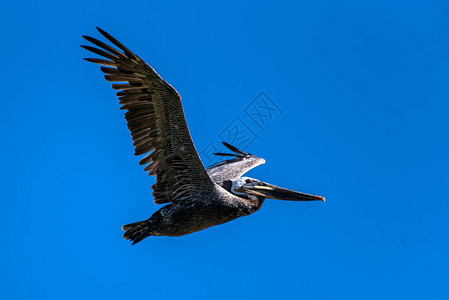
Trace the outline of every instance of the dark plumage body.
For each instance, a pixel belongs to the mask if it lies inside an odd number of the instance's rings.
[[[187,200],[169,204],[156,211],[148,220],[138,223],[138,227],[126,233],[125,237],[138,241],[138,236],[150,235],[157,236],[180,236],[185,235],[234,220],[234,219],[251,214],[258,210],[263,203],[263,199],[259,200],[257,196],[248,196],[252,199],[247,199],[239,197],[217,197],[213,195],[208,199],[197,201],[193,201]],[[126,225],[123,229],[127,230]],[[224,195],[218,193],[215,195]]]
[[[103,36],[116,46],[119,50],[91,37],[83,37],[97,47],[81,46],[86,49],[103,57],[99,58],[86,58],[87,61],[100,64],[106,80],[116,82],[112,86],[117,92],[122,109],[126,110],[125,118],[132,137],[136,155],[148,154],[139,162],[150,175],[156,175],[156,182],[152,187],[155,204],[167,204],[157,211],[147,220],[124,225],[124,238],[132,240],[134,244],[149,236],[180,236],[195,232],[251,214],[259,209],[265,198],[292,200],[324,200],[323,197],[304,194],[284,189],[257,180],[241,177],[247,171],[266,162],[261,158],[244,152],[226,143],[223,144],[234,153],[217,153],[216,155],[233,157],[206,170],[202,164],[191,139],[183,113],[180,96],[173,87],[166,82],[145,62],[110,35],[102,30],[98,29]]]

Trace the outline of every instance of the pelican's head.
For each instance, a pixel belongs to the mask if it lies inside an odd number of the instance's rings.
[[[232,181],[232,185],[231,189],[232,193],[239,196],[248,195],[255,195],[263,198],[272,199],[282,200],[297,201],[309,201],[318,200],[325,201],[325,197],[302,193],[287,189],[263,182],[259,180],[252,178],[246,177],[242,177]]]

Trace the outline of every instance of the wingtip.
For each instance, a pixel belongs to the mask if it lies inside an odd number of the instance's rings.
[[[83,38],[89,42],[94,44],[96,44],[94,43],[98,41],[94,38],[86,35],[82,35]]]
[[[224,141],[222,141],[222,144],[227,148],[235,153],[242,155],[249,155],[249,153],[247,153],[228,143]]]
[[[213,153],[213,155],[220,156],[230,156],[235,157],[239,156],[237,154],[223,153]]]
[[[99,27],[96,27],[96,28],[100,33],[101,34],[107,38],[110,36],[107,32]]]
[[[108,38],[108,36],[110,36],[107,32],[99,27],[96,27],[96,28],[100,34],[101,34],[105,37]]]

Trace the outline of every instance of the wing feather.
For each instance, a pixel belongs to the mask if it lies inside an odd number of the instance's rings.
[[[215,183],[221,186],[224,181],[236,179],[242,176],[247,172],[253,168],[260,165],[265,163],[265,160],[254,155],[245,152],[225,142],[222,142],[224,146],[236,154],[226,153],[214,153],[215,155],[222,156],[233,156],[234,158],[220,162],[210,167],[207,171],[209,175]]]

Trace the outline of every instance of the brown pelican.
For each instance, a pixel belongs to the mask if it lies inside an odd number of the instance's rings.
[[[120,101],[121,109],[126,110],[125,116],[135,149],[135,155],[148,154],[139,162],[150,175],[156,175],[156,182],[152,187],[155,204],[167,204],[153,214],[149,219],[125,225],[121,228],[125,231],[123,237],[136,243],[149,236],[182,236],[233,220],[240,217],[252,214],[260,208],[265,198],[296,201],[325,200],[324,197],[301,193],[279,187],[248,177],[241,176],[249,170],[266,162],[263,159],[240,150],[226,143],[222,143],[234,153],[216,153],[216,155],[233,157],[206,170],[201,161],[192,141],[184,116],[180,96],[174,88],[160,77],[149,65],[106,32],[98,28],[99,32],[117,48],[111,46],[91,37],[83,36],[86,40],[99,47],[81,46],[86,49],[103,57],[101,58],[85,58],[88,62],[99,63],[107,81],[117,82],[112,84],[113,89],[118,90],[117,95]]]

